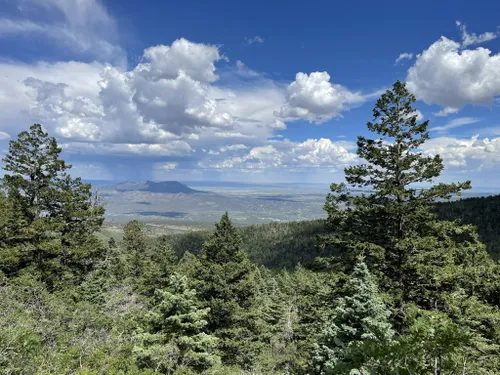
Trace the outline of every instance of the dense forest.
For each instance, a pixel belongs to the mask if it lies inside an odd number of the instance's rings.
[[[274,222],[267,224],[246,226],[236,229],[241,241],[241,249],[248,257],[251,262],[257,265],[276,270],[287,269],[293,269],[297,264],[310,268],[316,266],[316,259],[326,254],[325,249],[318,246],[317,240],[319,236],[326,233],[325,220],[313,220],[311,221],[289,222]],[[149,240],[153,242],[165,242],[172,248],[178,257],[182,257],[187,252],[197,255],[202,251],[203,245],[210,237],[210,231],[191,231],[193,232],[165,235]]]
[[[455,220],[459,220],[463,223],[476,226],[481,242],[485,244],[490,255],[496,260],[500,260],[500,195],[493,196],[469,198],[451,202],[440,202],[436,203],[436,212],[440,218],[451,221]]]
[[[358,137],[358,156],[365,162],[345,168],[345,183],[333,183],[325,201],[326,221],[253,226],[237,230],[226,212],[212,231],[149,238],[140,222],[132,221],[125,225],[123,240],[103,242],[98,235],[104,220],[104,209],[88,184],[70,174],[71,167],[61,159],[59,144],[36,123],[11,142],[3,164],[4,174],[0,196],[0,373],[12,375],[76,374],[80,375],[217,374],[238,375],[329,375],[338,374],[459,375],[500,374],[500,268],[480,241],[475,224],[486,241],[490,222],[471,213],[487,210],[494,216],[494,198],[485,198],[483,208],[469,207],[467,199],[451,206],[434,205],[472,187],[469,181],[453,184],[435,183],[445,166],[439,155],[425,156],[418,150],[429,138],[428,121],[418,123],[414,106],[415,98],[399,80],[377,100],[368,128],[375,138]],[[352,194],[358,188],[369,189],[370,193]],[[429,188],[415,188],[419,183]]]
[[[327,255],[324,248],[318,246],[317,239],[327,232],[325,226],[325,220],[320,219],[311,221],[289,222],[275,222],[267,224],[248,226],[236,229],[242,239],[241,248],[253,263],[272,269],[280,270],[284,268],[292,269],[299,264],[308,268],[318,267],[317,259]],[[458,220],[465,224],[471,224],[476,227],[480,241],[485,244],[487,251],[493,259],[498,260],[500,256],[500,195],[469,198],[446,202],[437,202],[433,205],[436,213],[440,219],[451,221]],[[195,231],[191,232],[161,236],[151,241],[166,241],[180,258],[186,251],[196,255],[201,251],[203,244],[210,236],[210,231]]]

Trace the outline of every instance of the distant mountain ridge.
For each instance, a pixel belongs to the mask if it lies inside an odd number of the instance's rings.
[[[177,181],[162,181],[158,182],[148,181],[143,182],[126,182],[114,185],[108,187],[106,188],[121,191],[143,191],[155,193],[174,194],[180,194],[178,193],[188,194],[205,193],[204,191],[192,189],[186,185],[181,183]]]

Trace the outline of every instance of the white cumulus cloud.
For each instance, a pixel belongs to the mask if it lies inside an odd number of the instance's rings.
[[[444,160],[446,166],[452,167],[459,167],[478,170],[477,169],[487,170],[497,169],[500,161],[500,138],[495,138],[491,139],[487,138],[480,139],[477,135],[469,139],[459,139],[451,137],[440,137],[432,139],[425,143],[422,147],[424,153],[431,155],[439,154]]]
[[[186,75],[199,82],[207,83],[216,81],[218,77],[215,73],[216,68],[214,63],[224,58],[219,52],[219,48],[216,46],[197,43],[193,43],[183,38],[173,41],[172,46],[160,45],[148,48],[144,52],[144,56],[149,62],[137,65],[135,72],[139,75],[147,77],[148,79],[157,81],[162,78],[169,79],[174,79],[179,75],[179,71],[183,71]]]
[[[436,104],[445,108],[436,115],[445,115],[454,113],[467,104],[479,106],[491,106],[494,98],[500,94],[500,54],[492,55],[490,50],[480,47],[474,50],[462,49],[460,44],[445,37],[434,43],[420,55],[418,55],[415,64],[408,70],[407,83],[408,87],[418,98],[428,104]]]
[[[334,117],[339,116],[341,112],[365,102],[365,99],[361,94],[354,92],[339,84],[332,84],[330,81],[330,75],[326,72],[313,72],[309,74],[303,73],[297,73],[295,81],[290,84],[287,89],[286,101],[276,115],[285,120],[304,119],[318,124],[329,120]]]
[[[261,145],[277,131],[286,129],[284,122],[273,115],[285,100],[285,90],[283,86],[258,74],[250,78],[250,85],[215,85],[219,79],[215,64],[224,58],[216,47],[180,39],[169,46],[157,46],[146,49],[141,63],[129,70],[108,64],[97,63],[69,62],[27,64],[0,62],[0,120],[6,125],[4,130],[15,135],[33,122],[42,123],[50,133],[61,139],[70,152],[95,154],[140,155],[149,156],[177,154],[188,155],[201,148],[217,150],[222,147],[231,147],[231,143],[252,147]]]
[[[244,154],[234,155],[221,160],[202,163],[202,166],[209,168],[222,169],[243,169],[258,170],[278,168],[323,168],[342,167],[357,162],[357,157],[354,153],[350,151],[352,145],[345,142],[333,142],[329,139],[323,138],[321,139],[309,139],[303,142],[295,142],[288,140],[274,140],[269,144],[264,146],[254,147]]]

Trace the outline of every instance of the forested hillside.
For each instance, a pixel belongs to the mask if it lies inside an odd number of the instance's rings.
[[[326,255],[325,250],[318,246],[317,238],[327,232],[324,220],[281,223],[275,223],[249,226],[237,229],[242,238],[242,249],[254,263],[273,269],[292,268],[299,264],[308,267],[315,265],[316,258]],[[473,224],[476,228],[481,242],[485,244],[488,252],[496,261],[500,258],[500,195],[493,196],[469,198],[445,202],[438,202],[434,204],[435,210],[440,219],[452,221],[459,220],[465,224]],[[163,236],[164,240],[168,242],[179,256],[188,251],[194,254],[199,253],[210,233],[206,231],[193,231],[193,232]]]
[[[246,226],[236,230],[242,239],[241,248],[253,263],[273,269],[280,269],[285,268],[292,269],[299,263],[306,267],[314,264],[316,258],[325,255],[324,250],[318,246],[317,239],[319,235],[326,233],[325,220],[314,220],[310,221],[293,222]],[[178,256],[182,256],[186,251],[196,255],[201,251],[204,242],[209,239],[210,231],[194,231],[192,232],[161,236],[160,240],[166,241],[173,249]]]
[[[464,223],[476,226],[480,239],[487,247],[488,251],[496,260],[500,259],[500,195],[496,195],[485,197],[469,198],[451,202],[440,202],[436,204],[436,211],[440,218],[447,220],[454,220],[459,219]]]
[[[59,144],[36,123],[11,142],[3,164],[4,174],[0,196],[0,373],[11,375],[73,374],[78,375],[195,375],[387,375],[489,375],[500,374],[500,269],[480,241],[474,226],[441,219],[435,213],[434,204],[470,188],[470,181],[449,184],[435,183],[444,167],[440,155],[428,156],[418,152],[429,137],[427,120],[418,124],[414,97],[399,80],[376,103],[373,120],[367,124],[374,138],[358,137],[358,156],[364,162],[345,168],[345,183],[333,183],[325,203],[326,221],[255,226],[237,230],[226,212],[211,232],[149,238],[139,220],[125,224],[123,240],[103,243],[97,235],[103,224],[104,208],[89,186],[70,174],[72,168],[61,159]],[[369,189],[370,193],[350,194],[356,188]],[[414,188],[417,182],[430,188]]]

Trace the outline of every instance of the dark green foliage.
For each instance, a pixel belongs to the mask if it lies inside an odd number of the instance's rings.
[[[346,169],[346,179],[351,188],[366,187],[373,193],[355,195],[343,184],[333,184],[325,206],[329,219],[307,222],[273,224],[236,229],[226,212],[212,233],[199,232],[150,238],[137,220],[125,225],[123,241],[101,244],[94,235],[103,222],[103,210],[87,185],[67,174],[68,166],[60,158],[58,144],[36,125],[13,142],[5,160],[6,174],[0,194],[0,373],[14,375],[72,374],[79,375],[149,375],[161,373],[176,375],[302,375],[306,374],[491,375],[500,373],[500,269],[489,257],[473,226],[438,219],[433,206],[470,184],[440,184],[424,189],[414,187],[420,183],[429,186],[444,168],[440,158],[421,155],[418,148],[428,139],[427,123],[417,124],[411,105],[415,99],[399,81],[377,103],[369,129],[377,133],[376,139],[358,138],[358,155],[368,163]],[[437,212],[443,211],[480,226],[480,231],[494,232],[494,224],[475,219],[481,214],[468,215],[469,201],[437,204]],[[482,203],[496,200],[492,198],[480,202],[488,217],[495,217],[496,209]],[[315,257],[322,257],[322,263],[314,264]]]
[[[317,236],[325,233],[325,229],[324,220],[309,221],[281,223],[272,223],[264,225],[254,225],[242,228],[240,232],[242,239],[242,250],[248,255],[249,259],[257,264],[266,266],[266,267],[279,270],[283,268],[293,269],[299,263],[305,266],[313,266],[316,258],[326,255],[324,250],[317,246]]]
[[[204,371],[220,363],[220,358],[214,353],[217,346],[217,338],[204,332],[207,324],[206,318],[210,309],[202,309],[196,298],[196,290],[188,288],[187,278],[174,273],[169,279],[169,285],[165,290],[160,289],[155,292],[155,304],[146,319],[147,323],[146,330],[138,334],[138,343],[134,349],[141,366],[166,374],[172,374],[182,368],[190,368],[198,372]]]
[[[143,273],[143,266],[146,259],[148,243],[146,235],[144,232],[143,224],[136,220],[134,220],[127,223],[124,228],[123,245],[123,249],[127,258],[127,263],[129,266],[128,274],[131,276],[136,277]]]
[[[500,364],[498,357],[487,355],[488,349],[484,347],[478,350],[474,343],[477,338],[470,330],[454,322],[447,314],[434,311],[426,311],[411,307],[408,318],[410,323],[407,333],[400,337],[392,346],[390,355],[386,355],[384,359],[400,374],[407,375],[448,374],[497,374]]]
[[[321,334],[322,329],[332,307],[330,302],[337,298],[338,280],[336,275],[320,272],[315,272],[299,265],[293,272],[284,271],[280,274],[278,279],[281,291],[284,296],[280,321],[282,333],[278,336],[286,345],[283,350],[293,359],[289,362],[291,373],[302,374],[310,367],[311,356],[313,349]]]
[[[456,266],[467,267],[490,267],[491,263],[472,228],[448,222],[440,222],[433,212],[432,203],[440,199],[445,199],[471,186],[469,182],[458,184],[438,184],[426,189],[412,187],[418,183],[429,183],[439,176],[444,166],[440,156],[428,157],[418,152],[419,148],[429,137],[427,130],[428,121],[417,125],[415,110],[412,106],[415,99],[400,82],[396,82],[392,90],[388,91],[378,100],[374,110],[374,122],[368,122],[368,128],[380,137],[375,140],[358,137],[358,155],[368,163],[346,168],[346,182],[353,187],[368,187],[374,190],[372,194],[352,195],[345,184],[331,184],[332,193],[328,195],[325,209],[328,213],[327,226],[332,233],[322,241],[326,246],[330,246],[339,251],[342,268],[352,267],[359,255],[365,256],[367,263],[380,279],[383,287],[391,291],[398,309],[414,299],[427,308],[444,308],[439,301],[441,292],[449,292],[459,286],[459,282],[469,283],[459,276],[465,271],[457,270]],[[474,288],[470,283],[467,288]]]
[[[195,280],[194,284],[199,298],[204,306],[210,309],[207,319],[208,321],[207,329],[221,340],[219,345],[224,363],[231,364],[248,365],[254,350],[252,343],[254,332],[254,318],[250,314],[255,292],[253,267],[244,253],[240,248],[241,240],[227,213],[222,216],[220,223],[216,223],[214,231],[200,253],[200,260],[194,276]]]
[[[112,245],[108,251],[115,254],[115,262],[110,264],[110,270],[118,280],[128,279],[142,294],[151,297],[155,293],[155,289],[165,287],[168,283],[169,276],[173,273],[178,261],[178,259],[172,247],[165,237],[161,237],[152,239],[146,236],[143,224],[136,220],[128,222],[124,227],[124,236],[121,245],[121,250]]]
[[[440,202],[436,203],[435,208],[437,214],[441,219],[452,221],[458,219],[465,224],[470,224],[476,226],[479,235],[479,239],[485,244],[489,254],[496,260],[500,260],[500,195],[472,198],[463,199],[451,202]]]
[[[273,223],[262,225],[254,225],[236,229],[242,239],[241,248],[251,261],[259,265],[263,265],[269,268],[280,270],[284,268],[292,269],[299,263],[305,266],[314,266],[316,258],[326,255],[325,250],[317,246],[317,236],[325,233],[325,227],[324,220],[278,223]],[[195,231],[186,233],[162,236],[172,247],[180,258],[187,250],[194,255],[200,253],[204,243],[208,240],[210,233],[205,231]]]
[[[207,231],[193,231],[185,233],[161,236],[169,244],[180,259],[186,251],[192,254],[198,254],[201,250],[204,244],[208,239],[211,233]]]
[[[470,332],[472,338],[470,351],[483,347],[485,371],[491,365],[498,354],[497,344],[499,339],[498,310],[489,310],[488,302],[498,303],[494,296],[498,291],[498,266],[491,261],[472,226],[446,221],[440,221],[433,211],[433,203],[448,198],[464,189],[470,188],[470,182],[455,184],[439,184],[426,188],[415,188],[415,184],[430,183],[439,176],[444,166],[439,156],[428,157],[419,152],[420,146],[429,138],[426,121],[418,125],[412,104],[415,100],[402,83],[396,82],[392,90],[388,91],[378,100],[374,110],[374,122],[368,122],[368,128],[381,138],[374,139],[358,138],[358,155],[368,163],[345,169],[347,183],[353,188],[365,187],[372,189],[373,193],[352,194],[345,184],[332,184],[325,206],[328,215],[327,226],[331,233],[323,238],[322,243],[337,254],[330,262],[337,271],[350,271],[360,255],[364,256],[369,267],[386,293],[392,309],[394,326],[403,335],[409,327],[409,307],[415,304],[422,309],[436,313],[445,312],[452,321]],[[459,310],[464,312],[462,302],[455,297],[460,294],[475,301],[474,311],[465,321],[450,312]],[[489,332],[483,329],[484,319],[479,311],[491,311],[488,320]]]
[[[42,280],[52,287],[61,282],[76,281],[92,268],[95,261],[103,251],[103,247],[94,235],[102,226],[104,210],[92,193],[90,184],[82,183],[81,179],[71,177],[67,171],[72,167],[59,158],[60,150],[55,139],[47,135],[39,124],[35,124],[27,131],[20,133],[17,140],[10,141],[9,152],[3,160],[5,173],[1,186],[8,196],[0,198],[4,217],[1,223],[5,236],[0,237],[0,267],[5,274],[13,276],[23,272],[34,273]]]

